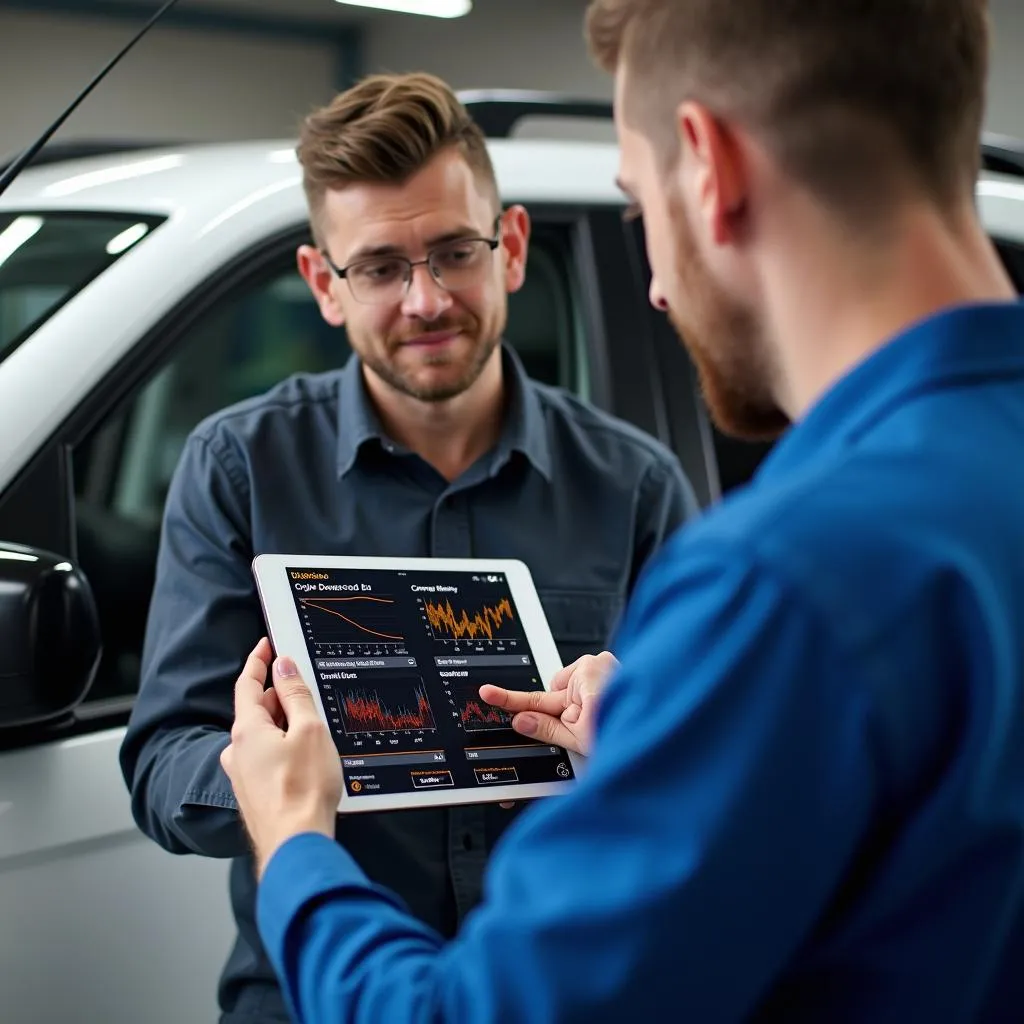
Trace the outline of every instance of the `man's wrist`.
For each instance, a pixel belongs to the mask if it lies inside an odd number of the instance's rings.
[[[257,881],[262,879],[267,867],[274,856],[287,842],[300,835],[317,834],[333,839],[334,835],[333,828],[327,829],[322,822],[314,822],[307,819],[299,819],[291,823],[280,825],[266,840],[254,845],[256,872]]]

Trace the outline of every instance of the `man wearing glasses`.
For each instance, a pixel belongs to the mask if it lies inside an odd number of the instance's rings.
[[[121,757],[141,829],[169,851],[233,858],[230,893],[240,934],[219,986],[223,1023],[286,1022],[287,1011],[255,926],[253,864],[231,787],[218,759],[229,741],[234,680],[264,627],[249,565],[260,551],[331,554],[520,558],[531,567],[564,662],[601,649],[645,562],[675,528],[697,511],[693,495],[675,459],[651,438],[560,391],[533,383],[503,339],[509,295],[524,281],[530,225],[523,207],[503,209],[482,134],[445,84],[427,75],[370,77],[306,120],[298,149],[315,243],[298,250],[298,266],[328,323],[345,329],[355,357],[338,373],[290,378],[263,397],[222,412],[195,429],[170,488],[144,653],[142,682]],[[337,821],[337,837],[373,879],[399,893],[422,922],[451,937],[477,902],[487,855],[517,809],[490,806],[372,815]]]

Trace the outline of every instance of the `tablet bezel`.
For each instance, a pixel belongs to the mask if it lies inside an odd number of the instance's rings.
[[[410,558],[324,555],[320,556],[265,553],[255,556],[252,567],[274,655],[291,656],[312,695],[323,723],[328,724],[286,569],[387,570],[488,573],[504,573],[541,680],[546,690],[562,663],[528,566],[520,560],[467,558]],[[344,787],[338,809],[341,814],[506,802],[540,798],[567,792],[574,780],[481,787],[477,789],[427,789],[396,793],[353,796]],[[575,775],[580,776],[584,758],[566,750]]]

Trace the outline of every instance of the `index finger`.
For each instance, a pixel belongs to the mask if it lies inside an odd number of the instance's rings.
[[[264,636],[249,655],[235,686],[235,718],[257,706],[262,707],[264,690],[267,678],[269,666],[272,660],[272,650],[268,639]]]
[[[550,692],[541,690],[527,691],[510,690],[490,684],[485,684],[479,691],[481,698],[488,703],[514,714],[523,711],[535,711],[557,717],[566,709],[567,691]]]

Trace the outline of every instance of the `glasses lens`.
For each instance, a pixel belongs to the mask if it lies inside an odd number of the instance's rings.
[[[492,250],[488,242],[474,239],[457,242],[442,247],[433,251],[430,258],[430,268],[436,280],[447,290],[454,291],[468,287],[478,282],[488,263],[488,258]]]
[[[382,258],[363,261],[352,265],[347,269],[346,276],[354,298],[358,301],[371,304],[386,303],[401,300],[404,293],[409,273],[409,262],[400,258]]]

